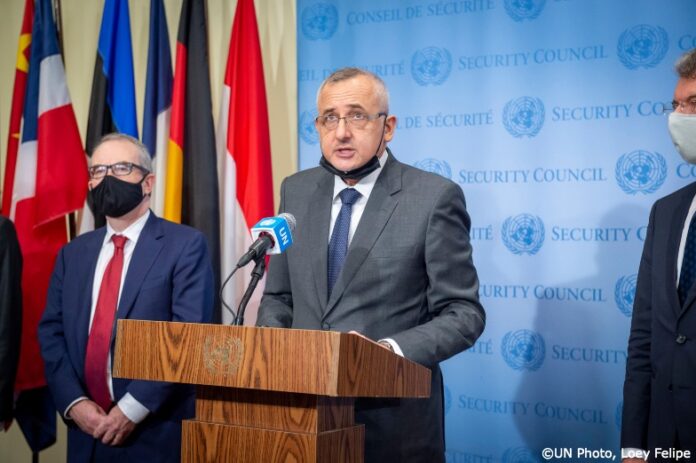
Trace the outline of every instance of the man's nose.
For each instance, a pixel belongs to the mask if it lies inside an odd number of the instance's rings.
[[[339,139],[343,139],[350,138],[351,134],[349,124],[346,118],[340,118],[337,126],[335,132],[335,136]]]

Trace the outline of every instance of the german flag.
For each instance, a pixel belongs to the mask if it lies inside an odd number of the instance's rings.
[[[219,322],[220,248],[219,196],[215,138],[212,109],[208,57],[207,29],[204,0],[183,0],[178,31],[170,132],[167,161],[167,174],[165,192],[164,217],[169,220],[189,225],[200,230],[206,236],[212,261],[216,287],[215,295],[215,314]]]

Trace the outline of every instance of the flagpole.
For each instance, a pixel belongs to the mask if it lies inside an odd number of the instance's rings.
[[[53,0],[54,10],[54,14],[57,30],[59,51],[64,65],[65,65],[64,54],[63,28],[62,17],[62,0]]]
[[[58,45],[60,56],[65,67],[64,43],[62,13],[62,0],[52,0],[57,32]],[[77,229],[76,218],[79,211],[75,211],[66,215],[66,225],[68,233],[68,240],[71,241],[77,234]]]

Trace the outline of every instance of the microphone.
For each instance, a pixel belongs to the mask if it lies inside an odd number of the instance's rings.
[[[288,247],[292,245],[292,232],[295,228],[296,224],[296,219],[292,214],[286,213],[282,213],[277,216],[262,219],[255,225],[251,228],[252,239],[255,240],[248,250],[239,260],[237,264],[237,269],[246,265],[252,260],[255,260],[267,254],[279,254],[285,251]]]

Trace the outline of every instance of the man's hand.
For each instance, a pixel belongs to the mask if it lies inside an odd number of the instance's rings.
[[[136,424],[125,416],[119,407],[115,405],[92,434],[95,439],[100,439],[103,444],[107,445],[116,446],[123,443],[135,428]]]
[[[90,435],[93,435],[95,431],[105,418],[106,414],[100,406],[91,400],[82,400],[71,407],[68,413],[69,417],[75,422],[82,431]]]

